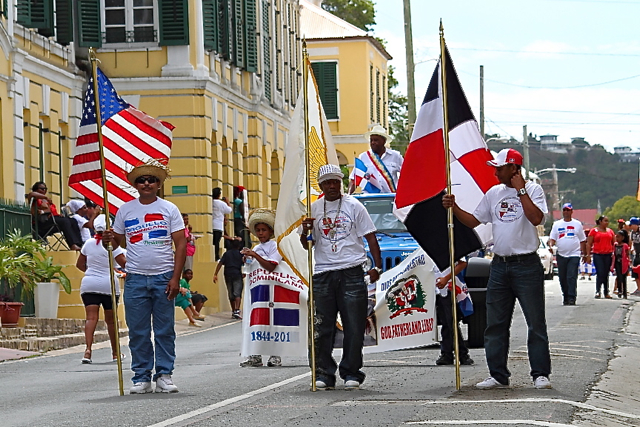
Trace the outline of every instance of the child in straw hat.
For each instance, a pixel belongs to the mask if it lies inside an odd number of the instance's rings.
[[[245,248],[240,252],[245,258],[253,258],[267,271],[272,272],[282,260],[282,258],[278,251],[276,242],[271,239],[274,233],[275,213],[271,210],[258,208],[252,211],[249,216],[248,227],[251,233],[259,239],[260,243],[252,249]],[[263,365],[261,355],[251,355],[239,365],[242,367],[257,367]],[[271,355],[266,365],[270,367],[282,365],[280,356]]]

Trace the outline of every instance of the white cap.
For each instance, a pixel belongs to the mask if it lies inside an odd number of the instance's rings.
[[[318,171],[318,180],[317,178],[318,185],[327,180],[336,179],[341,180],[344,176],[339,166],[331,164],[327,164],[320,167]]]
[[[85,202],[81,200],[74,199],[74,200],[69,201],[66,205],[71,211],[74,214],[76,214],[78,210],[79,210],[84,207],[85,207]]]
[[[104,232],[106,229],[106,223],[105,214],[99,214],[94,220],[93,227],[94,225],[94,230],[97,232]]]

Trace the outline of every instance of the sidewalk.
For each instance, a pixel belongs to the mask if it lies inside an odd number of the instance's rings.
[[[84,350],[85,340],[83,328],[85,320],[77,319],[45,319],[27,318],[25,328],[1,328],[2,333],[0,337],[0,363],[4,361],[27,358],[41,355],[48,352],[53,353],[57,351],[68,353],[82,352]],[[239,321],[231,318],[231,312],[224,312],[205,316],[205,321],[197,321],[202,327],[189,326],[187,319],[176,321],[175,328],[177,335],[184,335],[217,327],[226,324]],[[94,349],[110,346],[106,329],[103,324],[101,329],[97,328],[94,337]],[[128,345],[128,329],[120,328],[121,345]]]

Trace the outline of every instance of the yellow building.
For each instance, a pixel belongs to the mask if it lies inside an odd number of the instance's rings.
[[[375,124],[380,124],[388,129],[388,93],[387,62],[392,58],[377,40],[362,30],[326,11],[320,7],[321,0],[308,1],[300,0],[301,32],[306,38],[310,58],[334,141],[341,165],[353,166],[354,160],[360,153],[369,149],[369,141],[362,136]]]
[[[47,182],[50,194],[58,206],[79,195],[67,186],[88,74],[88,46],[96,49],[101,68],[125,100],[152,116],[174,124],[171,162],[172,178],[165,183],[164,196],[190,216],[193,232],[204,237],[197,241],[192,288],[208,296],[207,309],[212,312],[228,309],[226,289],[212,284],[213,264],[211,193],[214,187],[221,187],[225,196],[230,200],[234,184],[247,187],[250,207],[275,207],[284,160],[283,156],[290,120],[300,86],[300,67],[301,59],[298,0],[165,0],[143,1],[123,0],[118,7],[104,0],[32,1],[15,0],[1,3],[0,34],[0,198],[22,201],[33,183],[40,180]],[[73,273],[74,295],[62,299],[58,317],[84,317],[79,295],[79,274]]]

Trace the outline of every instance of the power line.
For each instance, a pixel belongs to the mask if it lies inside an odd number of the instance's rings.
[[[544,51],[522,50],[500,49],[475,48],[469,47],[453,47],[450,49],[454,51],[457,50],[477,51],[486,52],[511,53],[530,54],[553,55],[591,56],[604,56],[627,57],[640,57],[640,54],[626,53],[612,53],[590,52],[581,52],[559,51]]]
[[[630,112],[600,112],[588,111],[566,110],[540,109],[514,108],[493,107],[490,109],[495,110],[522,111],[545,112],[561,113],[584,114],[598,114],[609,115],[632,116],[640,116],[640,113]]]

